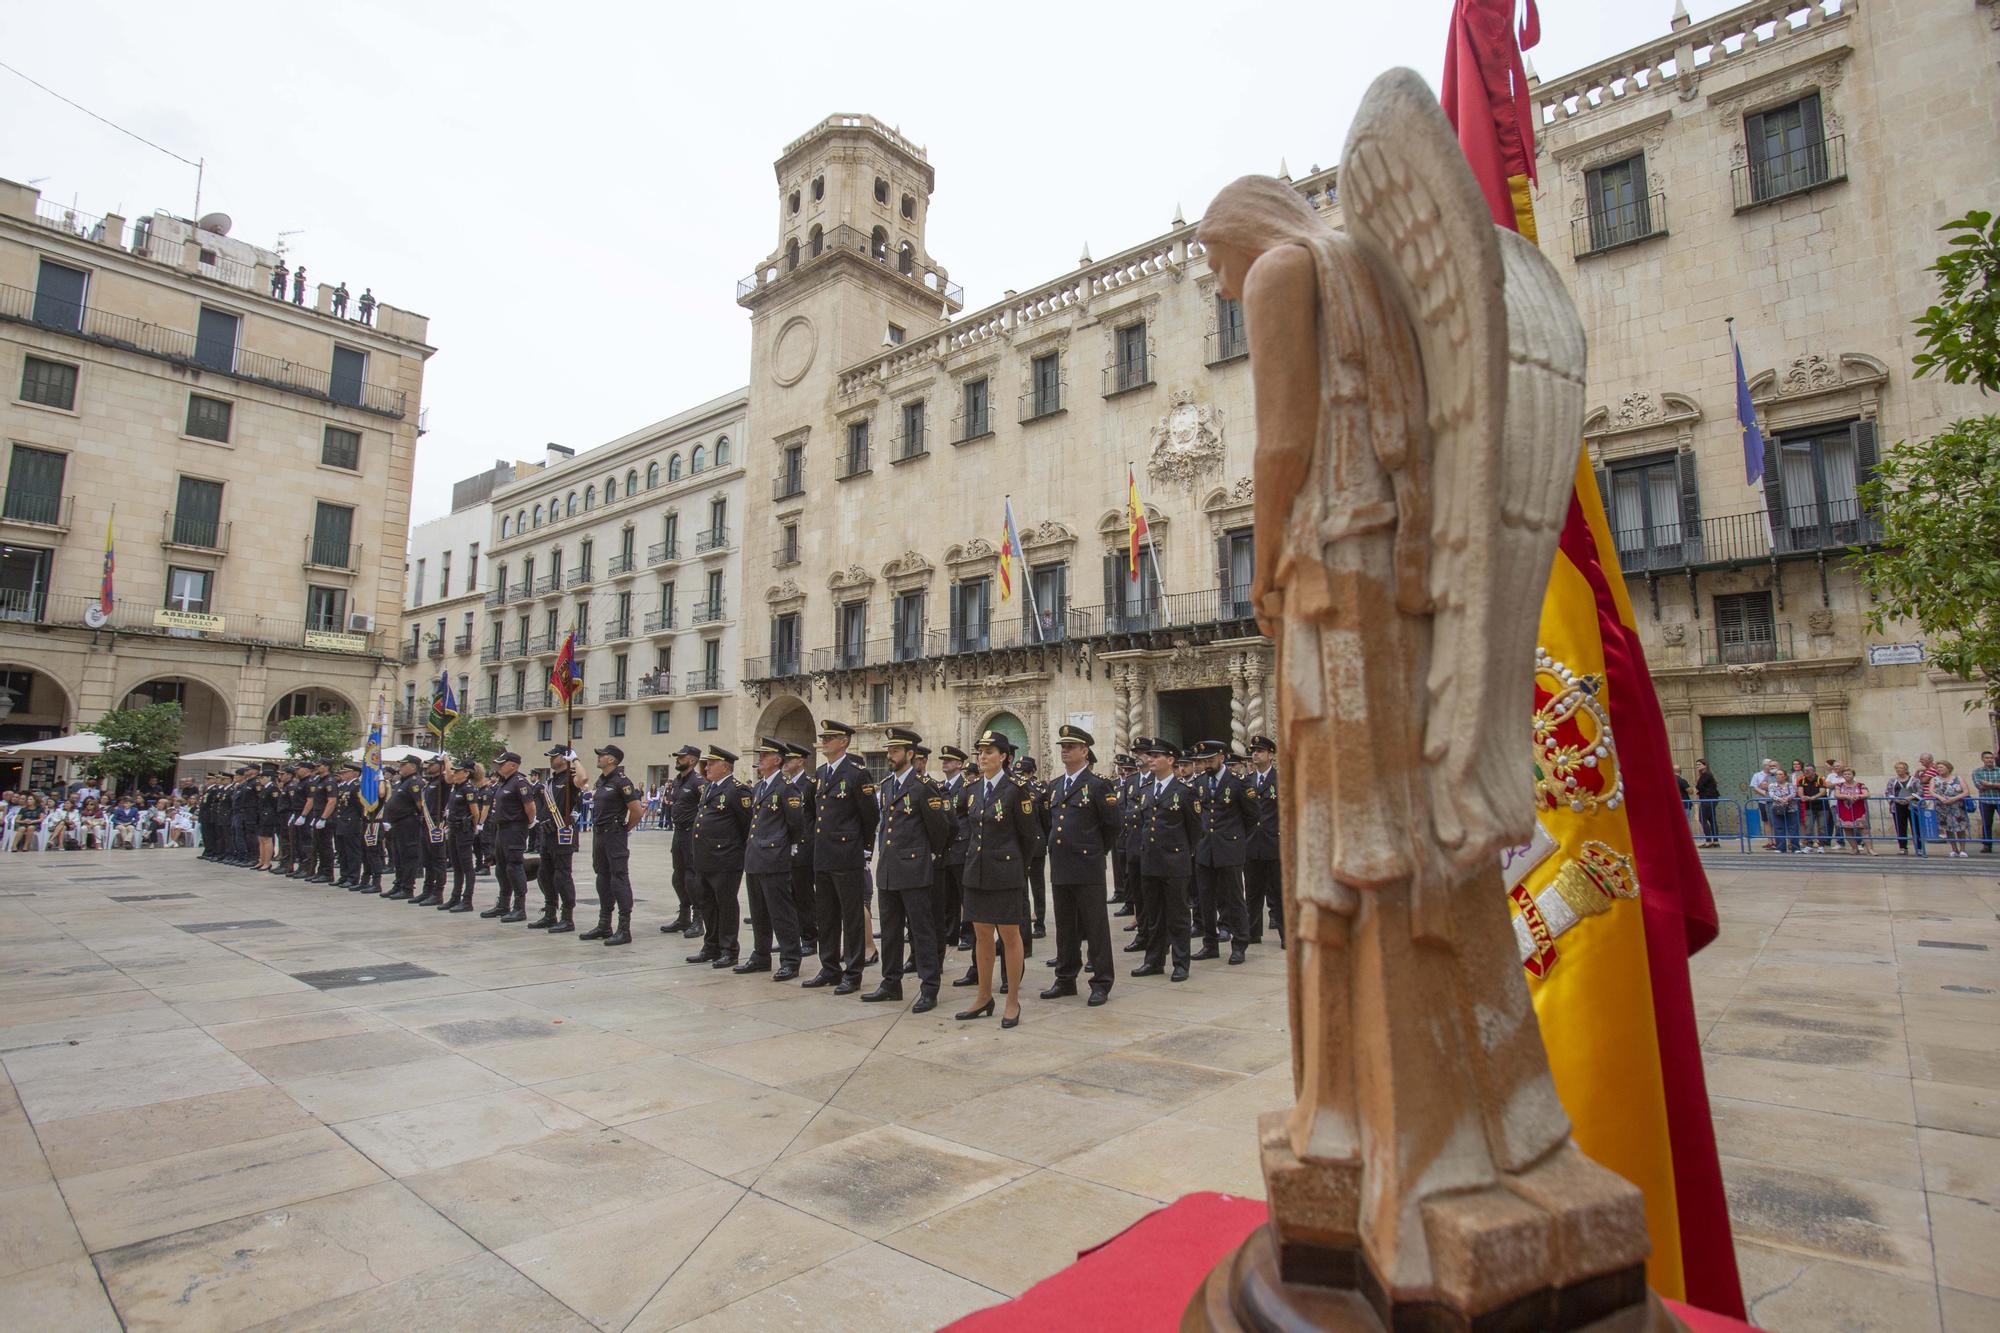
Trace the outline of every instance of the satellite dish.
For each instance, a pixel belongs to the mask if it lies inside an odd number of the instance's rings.
[[[216,212],[202,216],[196,224],[199,229],[221,236],[227,236],[234,222],[226,213]]]

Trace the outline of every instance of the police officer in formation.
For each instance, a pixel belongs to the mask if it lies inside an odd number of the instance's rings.
[[[674,754],[675,773],[661,799],[667,807],[672,836],[671,851],[672,885],[679,909],[674,920],[660,927],[662,933],[681,933],[684,937],[693,938],[704,933],[699,921],[692,867],[692,834],[704,783],[697,766],[703,753],[695,746],[685,745]]]
[[[488,819],[494,830],[495,872],[499,895],[495,907],[479,914],[483,918],[496,918],[504,922],[525,921],[525,853],[530,826],[536,821],[538,804],[535,786],[520,771],[521,755],[507,750],[497,757],[497,772]]]
[[[1250,943],[1262,942],[1266,919],[1282,945],[1284,938],[1284,926],[1278,832],[1280,820],[1275,742],[1267,736],[1253,736],[1248,744],[1251,773],[1246,780],[1245,803],[1253,825],[1247,845],[1244,875],[1247,925]]]
[[[542,816],[538,829],[539,838],[537,879],[543,900],[543,915],[528,925],[532,929],[548,929],[553,935],[574,931],[575,890],[573,865],[580,808],[586,796],[580,775],[576,770],[576,755],[564,744],[549,750],[550,770],[537,799]]]
[[[1023,937],[1028,916],[1028,869],[1043,857],[1044,843],[1034,793],[1007,773],[1007,762],[1016,748],[1006,734],[988,729],[975,744],[979,773],[963,796],[969,843],[963,876],[965,909],[974,931],[977,994],[971,1007],[954,1015],[963,1022],[993,1015],[997,948],[1004,966],[1008,1005],[1000,1026],[1010,1029],[1019,1023],[1025,958]]]
[[[407,755],[398,762],[398,775],[389,785],[382,813],[389,832],[393,886],[391,892],[382,895],[385,900],[413,900],[416,896],[417,876],[423,861],[422,842],[426,836],[424,784],[417,771],[419,764],[415,756]]]
[[[692,871],[699,884],[697,901],[703,914],[705,929],[702,948],[685,961],[708,964],[717,969],[736,967],[739,958],[740,888],[745,862],[745,844],[753,819],[753,795],[733,777],[737,754],[711,745],[704,756],[705,784],[701,791],[692,837]]]
[[[791,871],[792,898],[798,925],[801,962],[805,956],[818,954],[818,936],[813,849],[813,833],[817,817],[817,782],[812,770],[813,750],[802,743],[785,742],[786,754],[782,774],[791,791],[799,798],[803,815],[804,836],[793,848]]]
[[[1226,930],[1231,944],[1229,964],[1243,964],[1248,938],[1244,907],[1243,872],[1248,840],[1246,783],[1227,767],[1236,758],[1221,741],[1202,741],[1193,752],[1199,771],[1193,782],[1203,831],[1196,853],[1197,914],[1203,937],[1203,948],[1192,955],[1194,962],[1219,958],[1219,931]]]
[[[756,753],[758,778],[751,792],[753,814],[744,855],[752,933],[752,951],[733,970],[740,974],[771,971],[774,945],[780,963],[772,979],[783,982],[798,977],[801,958],[800,925],[794,893],[793,866],[809,831],[805,796],[783,771],[793,754],[789,744],[766,736],[759,741]]]
[[[1133,747],[1151,771],[1148,779],[1140,784],[1138,802],[1132,811],[1140,839],[1138,861],[1145,960],[1131,975],[1143,977],[1165,974],[1170,953],[1173,982],[1188,979],[1190,925],[1188,892],[1201,833],[1201,814],[1194,789],[1174,773],[1179,748],[1161,739],[1141,737]]]
[[[599,917],[596,929],[580,933],[579,940],[603,940],[607,946],[629,945],[633,895],[629,872],[629,835],[643,817],[644,798],[623,770],[623,749],[614,744],[595,750],[600,775],[592,792],[592,864],[599,901]]]
[[[942,795],[916,771],[914,760],[922,737],[904,728],[889,728],[884,739],[890,771],[879,784],[879,848],[874,859],[882,933],[882,977],[876,988],[862,997],[865,1002],[901,1001],[905,931],[909,934],[920,991],[912,1011],[920,1013],[935,1008],[942,963],[933,896],[938,861],[951,840],[951,824]]]
[[[447,833],[445,851],[452,878],[450,899],[438,904],[439,910],[454,912],[474,911],[475,865],[475,839],[486,812],[483,795],[474,783],[473,766],[450,761],[446,765],[444,792],[444,820]]]
[[[1119,788],[1113,781],[1092,771],[1094,737],[1080,727],[1065,725],[1058,731],[1058,745],[1064,773],[1050,782],[1046,795],[1050,824],[1047,846],[1057,930],[1054,984],[1040,993],[1043,1000],[1076,996],[1083,947],[1087,944],[1091,972],[1089,1006],[1105,1004],[1114,978],[1106,888],[1107,860],[1115,853],[1123,824]]]
[[[826,761],[818,770],[812,856],[814,863],[816,919],[821,970],[803,984],[810,988],[832,986],[838,996],[858,992],[869,942],[865,921],[867,868],[873,860],[876,830],[880,815],[876,787],[866,767],[848,753],[855,729],[845,722],[825,720],[818,735]]]

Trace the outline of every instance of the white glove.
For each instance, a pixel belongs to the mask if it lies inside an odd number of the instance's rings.
[[[313,826],[316,829],[321,829],[325,828],[326,824],[324,819],[314,821]]]

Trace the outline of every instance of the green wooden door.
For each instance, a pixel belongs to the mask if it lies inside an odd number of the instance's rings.
[[[1722,799],[1739,801],[1751,799],[1746,785],[1765,757],[1777,759],[1788,771],[1793,757],[1813,761],[1809,715],[1799,714],[1703,717],[1703,752],[1715,774]]]

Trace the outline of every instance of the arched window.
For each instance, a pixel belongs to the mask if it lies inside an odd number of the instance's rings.
[[[691,466],[692,472],[697,474],[704,470],[706,463],[706,447],[698,444],[692,449],[691,460]]]
[[[512,520],[511,516],[503,515],[501,529],[503,540],[510,538],[512,531]]]
[[[682,475],[682,456],[677,452],[670,456],[668,467],[668,481],[678,481]]]
[[[533,508],[533,526],[538,529],[542,525],[544,512],[543,507],[539,502]]]
[[[715,445],[714,454],[714,465],[719,468],[727,466],[730,462],[731,446],[727,435],[719,437]]]
[[[796,215],[799,212],[801,205],[800,193],[795,190],[790,193],[788,201],[790,214]]]
[[[638,474],[636,469],[628,469],[625,481],[625,495],[629,497],[636,494],[638,489]]]
[[[915,209],[913,196],[906,193],[901,197],[901,216],[907,220],[913,220]]]
[[[524,508],[517,512],[515,523],[515,532],[517,536],[528,529],[528,511]]]
[[[597,487],[593,484],[586,487],[584,494],[584,508],[586,512],[594,509],[596,501]]]
[[[897,265],[899,273],[908,276],[913,275],[913,263],[914,253],[912,245],[907,241],[903,241],[898,248],[898,254]]]
[[[811,187],[813,199],[818,202],[824,199],[824,177],[815,177]]]
[[[616,475],[612,474],[607,476],[604,486],[604,499],[606,504],[612,504],[618,497],[618,487]]]
[[[877,203],[887,205],[889,194],[889,188],[888,183],[885,179],[877,177],[874,183],[874,196]]]
[[[816,257],[822,253],[824,243],[823,230],[819,225],[815,225],[809,233],[808,244],[810,256]]]
[[[880,262],[886,260],[887,254],[887,233],[882,227],[878,226],[872,230],[870,240],[870,257]]]
[[[567,497],[565,507],[565,517],[575,516],[578,511],[579,498],[577,492],[571,491]]]
[[[660,468],[657,461],[653,461],[648,464],[645,483],[648,490],[653,489],[659,484],[660,476]]]
[[[796,237],[788,241],[786,249],[787,257],[787,271],[794,270],[798,265],[800,257],[800,246]]]

